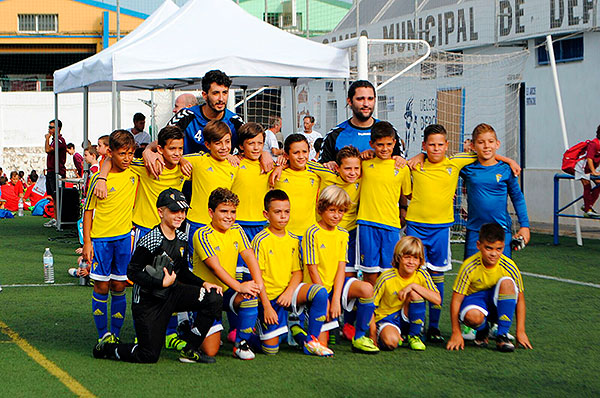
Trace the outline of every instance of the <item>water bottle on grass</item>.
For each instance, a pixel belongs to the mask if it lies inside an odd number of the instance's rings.
[[[23,217],[24,215],[24,206],[23,199],[21,198],[19,198],[18,207],[18,215],[19,217]]]
[[[44,283],[48,283],[49,284],[54,283],[54,271],[53,256],[49,248],[46,248],[44,253],[43,255],[44,277]]]

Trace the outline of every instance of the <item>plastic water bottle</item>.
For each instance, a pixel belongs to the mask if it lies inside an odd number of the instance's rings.
[[[44,276],[44,283],[50,283],[48,284],[54,283],[54,271],[53,256],[49,248],[46,248],[44,254],[43,254]]]
[[[19,198],[18,207],[18,215],[19,217],[23,217],[24,215],[24,206],[23,199],[21,198]]]
[[[87,266],[87,263],[82,259],[79,263],[79,271],[80,275],[81,275],[81,272],[86,270]],[[80,276],[79,277],[79,284],[82,286],[86,286],[87,282],[87,277],[83,276]]]

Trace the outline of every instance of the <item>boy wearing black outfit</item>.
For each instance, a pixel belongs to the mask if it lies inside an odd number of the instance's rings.
[[[192,329],[185,337],[187,344],[180,354],[180,362],[214,363],[215,359],[198,350],[216,318],[220,318],[222,303],[222,287],[204,281],[192,273],[187,266],[187,236],[177,229],[185,218],[189,206],[181,191],[170,188],[159,194],[157,205],[161,222],[139,241],[128,267],[127,276],[134,284],[133,290],[132,311],[138,344],[117,344],[102,340],[94,347],[93,354],[95,358],[108,358],[130,362],[149,363],[157,362],[163,345],[166,327],[173,312],[193,311],[197,313]]]

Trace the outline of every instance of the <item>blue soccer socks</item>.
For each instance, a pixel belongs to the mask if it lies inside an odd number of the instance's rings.
[[[373,296],[368,298],[359,298],[356,307],[355,334],[354,339],[357,340],[364,336],[369,329],[369,324],[372,318],[374,312],[375,306],[373,300]]]
[[[257,297],[252,299],[244,299],[240,304],[238,311],[238,329],[236,337],[236,342],[240,342],[243,340],[249,340],[252,333],[255,325],[258,314],[258,301]]]
[[[102,338],[108,331],[107,327],[108,323],[107,315],[108,303],[108,294],[101,294],[94,291],[92,295],[92,311],[94,319],[98,333],[99,338]]]
[[[111,291],[111,333],[117,337],[119,337],[121,328],[122,328],[124,322],[126,310],[126,291],[117,292]]]
[[[421,331],[425,321],[426,308],[424,299],[412,301],[409,303],[408,314],[409,322],[410,322],[408,334],[411,336],[417,336],[421,335]]]
[[[305,341],[310,341],[311,335],[318,338],[323,324],[325,322],[328,302],[328,295],[327,291],[323,286],[317,285],[312,285],[307,292],[307,301],[309,302],[308,325],[308,335],[305,336]]]
[[[439,320],[440,320],[444,294],[444,273],[440,273],[431,271],[430,273],[434,283],[439,291],[442,301],[439,305],[429,303],[429,328],[439,329]]]
[[[510,328],[515,310],[516,306],[516,294],[512,293],[513,294],[499,294],[497,303],[498,323],[498,328],[497,335],[506,335]]]

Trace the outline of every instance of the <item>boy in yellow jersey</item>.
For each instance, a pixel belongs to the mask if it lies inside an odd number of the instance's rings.
[[[373,289],[372,285],[352,277],[346,278],[345,273],[347,258],[348,232],[338,226],[351,202],[349,195],[342,189],[333,185],[326,188],[320,193],[317,205],[317,210],[321,219],[307,230],[302,243],[304,262],[304,282],[317,284],[326,287],[330,301],[327,316],[327,324],[323,325],[319,339],[324,346],[328,339],[328,331],[338,326],[337,318],[340,316],[342,308],[350,311],[358,298],[356,313],[355,334],[352,344],[353,351],[371,354],[379,353],[378,349],[367,335],[374,308],[373,301]],[[293,335],[297,336],[296,332],[292,330]]]
[[[202,132],[205,142],[205,146],[209,149],[210,154],[202,153],[187,155],[183,158],[191,164],[193,170],[191,175],[192,187],[191,208],[187,216],[189,252],[189,263],[191,267],[194,252],[193,237],[196,231],[203,226],[209,224],[211,221],[207,211],[208,199],[212,191],[219,187],[230,189],[239,169],[231,165],[227,158],[231,149],[231,132],[227,124],[221,121],[209,121]]]
[[[288,195],[283,190],[274,190],[267,193],[264,199],[264,216],[269,222],[268,227],[259,232],[252,241],[252,246],[256,254],[265,286],[266,300],[261,299],[259,306],[259,324],[258,335],[253,335],[253,345],[260,347],[267,354],[276,354],[279,349],[279,336],[287,333],[287,312],[301,313],[306,305],[308,307],[308,334],[299,336],[298,344],[302,346],[306,355],[331,356],[333,351],[322,345],[317,339],[326,316],[328,299],[327,291],[323,286],[301,282],[303,277],[300,261],[300,243],[299,238],[286,230],[290,215],[290,203]]]
[[[503,254],[505,242],[505,233],[502,227],[496,223],[490,223],[482,226],[479,232],[479,239],[477,243],[478,252],[464,261],[459,271],[454,284],[451,305],[452,334],[447,344],[447,350],[458,350],[464,348],[464,340],[461,334],[460,322],[477,330],[475,344],[479,346],[487,346],[489,329],[489,323],[498,323],[498,330],[496,340],[496,348],[502,352],[513,352],[515,347],[508,337],[508,333],[516,309],[516,341],[527,349],[533,349],[525,331],[525,319],[526,309],[522,277],[518,268],[514,262]]]
[[[433,124],[425,127],[424,134],[423,149],[426,153],[426,159],[420,167],[412,168],[413,190],[411,201],[406,218],[407,222],[406,235],[420,238],[424,244],[426,265],[441,295],[443,304],[444,286],[444,272],[451,270],[450,237],[450,228],[454,222],[453,201],[460,171],[464,167],[477,161],[477,156],[474,152],[456,154],[448,158],[446,154],[448,148],[447,133],[444,127],[438,124]],[[441,314],[441,304],[429,303],[429,323],[426,337],[428,341],[440,343],[444,341],[439,329],[439,321]],[[511,160],[498,156],[497,158],[515,164]],[[422,160],[424,155],[418,155],[410,161],[416,158]]]
[[[374,124],[371,130],[371,146],[375,152],[375,158],[362,162],[362,179],[357,224],[361,260],[359,267],[363,272],[363,279],[374,285],[379,274],[383,270],[391,267],[394,247],[400,236],[400,215],[399,202],[402,195],[410,196],[411,190],[410,171],[408,167],[398,168],[392,156],[393,150],[396,143],[396,131],[389,122],[382,121]]]
[[[136,145],[132,135],[127,130],[116,130],[110,136],[108,153],[112,158],[112,166],[107,178],[108,197],[99,201],[95,195],[88,195],[84,208],[83,237],[84,235],[83,259],[91,265],[90,277],[95,281],[92,302],[92,311],[100,340],[116,342],[119,336],[126,310],[126,301],[125,290],[127,278],[127,269],[131,256],[132,209],[134,204],[138,178],[129,168]],[[108,292],[110,288],[111,294],[111,329],[109,333],[107,326]],[[96,174],[91,178],[90,189],[92,190],[98,179],[104,178]]]
[[[309,146],[307,139],[303,134],[291,134],[286,139],[284,145],[284,151],[287,157],[289,163],[289,167],[282,171],[279,180],[274,183],[274,188],[284,190],[289,197],[292,210],[288,227],[288,231],[300,237],[304,236],[306,231],[316,220],[316,213],[315,208],[320,182],[320,178],[314,173],[307,169]]]
[[[422,351],[426,348],[420,337],[426,311],[425,300],[440,304],[441,297],[427,270],[423,267],[425,263],[423,245],[419,238],[405,236],[395,245],[392,263],[392,268],[382,272],[376,283],[374,296],[375,314],[374,320],[371,324],[372,335],[376,327],[379,346],[388,350],[394,350],[404,339],[408,339],[408,344],[411,349]]]
[[[232,355],[238,358],[247,360],[254,359],[254,354],[247,342],[250,337],[257,318],[258,310],[258,295],[265,299],[264,285],[254,253],[243,229],[235,223],[236,215],[236,209],[239,203],[237,195],[225,188],[217,188],[209,195],[207,207],[211,223],[197,230],[193,237],[193,243],[195,250],[193,260],[193,272],[207,282],[217,284],[223,288],[223,310],[230,312],[236,312],[239,318],[237,323],[238,329]],[[203,352],[210,356],[216,355],[220,346],[220,332],[223,328],[219,319],[211,329],[202,346]],[[242,282],[236,280],[236,266],[239,254],[247,265],[253,280]]]

